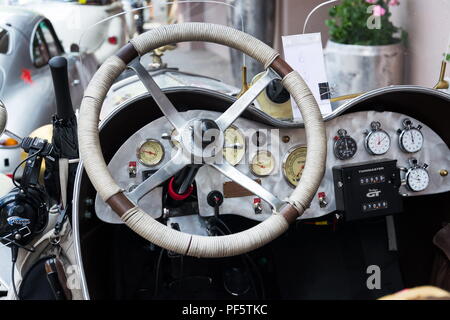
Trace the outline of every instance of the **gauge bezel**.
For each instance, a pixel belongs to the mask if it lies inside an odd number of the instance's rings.
[[[257,177],[264,178],[270,176],[275,170],[277,164],[274,156],[269,150],[263,149],[265,150],[259,150],[254,153],[249,164],[249,168],[251,173],[255,176]],[[261,175],[254,172],[253,167],[253,161],[258,154],[258,153],[262,153],[260,152],[264,152],[270,155],[272,158],[274,162],[274,164],[271,171],[266,175]]]
[[[247,142],[246,137],[240,128],[234,125],[230,125],[223,133],[224,142],[224,146],[222,148],[222,155],[224,160],[228,162],[227,163],[235,167],[240,164],[245,157],[245,156],[247,152]],[[226,149],[230,149],[224,147],[226,143],[226,131],[231,128],[234,129],[240,133],[243,138],[244,144],[244,152],[241,159],[235,164],[234,165],[232,164],[226,159],[224,151]]]
[[[399,147],[404,153],[413,154],[418,152],[422,150],[424,143],[424,136],[422,132],[422,131],[415,127],[411,127],[413,128],[404,128],[401,132],[398,139]],[[419,150],[412,152],[408,151],[404,148],[403,139],[403,138],[408,131],[415,131],[419,132],[422,138],[422,144]]]
[[[286,181],[289,185],[290,186],[295,189],[297,186],[291,183],[286,174],[286,164],[287,160],[292,153],[296,150],[302,148],[306,148],[307,150],[307,145],[305,144],[299,144],[290,148],[286,153],[283,158],[282,163],[282,168],[283,176]]]
[[[337,159],[340,160],[344,161],[352,159],[357,154],[358,150],[358,144],[356,140],[352,137],[349,135],[347,135],[343,137],[340,137],[334,142],[333,149],[334,154]],[[355,144],[356,148],[355,152],[352,156],[348,158],[344,158],[340,157],[337,151],[337,145],[339,141],[340,141],[344,139],[352,139]]]
[[[410,190],[412,192],[416,192],[416,193],[425,191],[429,186],[430,184],[430,175],[427,169],[423,167],[419,166],[416,166],[409,168],[407,172],[406,171],[405,179],[406,185],[409,191]],[[426,187],[424,189],[420,190],[415,190],[410,186],[409,179],[410,174],[416,170],[422,170],[427,173],[428,179],[428,183]]]
[[[388,153],[392,146],[392,141],[391,137],[388,132],[380,128],[378,128],[378,129],[370,131],[365,138],[364,146],[366,150],[370,155],[377,156],[381,156],[386,154],[387,153]],[[370,149],[369,144],[369,140],[372,135],[377,132],[382,132],[387,135],[387,136],[389,140],[389,147],[386,152],[379,154],[375,153]]]
[[[155,139],[146,139],[146,140],[140,143],[139,146],[136,151],[136,156],[139,162],[140,163],[145,166],[150,168],[153,167],[158,166],[164,160],[166,151],[163,145],[159,140]],[[143,162],[140,157],[140,151],[144,144],[148,143],[149,142],[155,142],[161,146],[162,150],[163,153],[159,162],[155,164],[150,165]]]

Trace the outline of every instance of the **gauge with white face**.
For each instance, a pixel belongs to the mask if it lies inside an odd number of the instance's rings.
[[[399,145],[401,150],[407,153],[415,153],[421,150],[424,142],[424,138],[422,132],[420,131],[422,127],[419,125],[417,128],[413,127],[412,123],[410,119],[405,119],[403,122],[403,130],[399,128]]]
[[[365,143],[365,146],[368,152],[373,155],[382,155],[388,152],[391,144],[391,140],[389,134],[385,131],[381,129],[381,124],[378,122],[374,122],[371,124],[372,130],[367,135]]]
[[[411,191],[416,192],[424,191],[428,186],[430,181],[429,180],[429,176],[428,171],[424,168],[419,167],[410,168],[406,175],[406,182],[408,187]]]
[[[285,178],[291,186],[295,188],[298,184],[302,175],[303,171],[305,167],[307,151],[307,147],[303,146],[299,146],[301,147],[296,147],[290,150],[284,160],[283,165],[283,173]]]
[[[150,167],[158,165],[162,161],[164,157],[164,148],[160,142],[156,140],[150,139],[142,144],[138,149],[137,156],[140,162],[146,166]]]
[[[225,130],[224,135],[224,140],[223,155],[225,159],[229,163],[234,166],[238,164],[242,160],[245,155],[245,138],[241,131],[235,126],[231,126]]]
[[[272,173],[275,168],[275,160],[273,156],[270,152],[266,150],[267,151],[258,151],[251,161],[250,166],[251,172],[257,176],[262,177],[268,176]]]
[[[402,150],[409,153],[413,153],[417,152],[421,150],[423,146],[423,134],[417,129],[413,128],[413,129],[404,130],[400,136],[399,140],[400,146]]]

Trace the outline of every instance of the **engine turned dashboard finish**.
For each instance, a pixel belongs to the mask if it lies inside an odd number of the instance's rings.
[[[327,170],[315,198],[301,219],[319,218],[337,210],[333,172],[333,168],[383,160],[396,161],[402,183],[399,190],[400,195],[405,197],[435,194],[450,191],[450,178],[441,173],[449,170],[450,158],[450,151],[446,143],[431,129],[417,120],[399,113],[387,112],[364,111],[339,116],[326,122],[328,142]],[[301,176],[307,150],[305,132],[303,128],[277,128],[240,118],[226,131],[224,139],[223,159],[282,199],[289,197]],[[127,191],[131,190],[169,161],[178,147],[171,137],[177,134],[164,116],[150,123],[133,134],[118,150],[107,166],[120,187]],[[257,221],[263,221],[272,214],[270,206],[254,195],[206,165],[199,169],[195,179],[199,214],[204,217],[214,216],[215,210],[208,202],[208,195],[213,191],[219,191],[224,198],[218,209],[218,214],[235,214]],[[161,186],[142,198],[139,204],[145,211],[151,212],[157,219],[164,214],[162,203],[163,191]],[[97,195],[95,203],[96,214],[102,221],[110,223],[121,223],[120,219]],[[182,113],[186,119],[216,119],[220,114],[215,112],[199,110],[192,110]]]

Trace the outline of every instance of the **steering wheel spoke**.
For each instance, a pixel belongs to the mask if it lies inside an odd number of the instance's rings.
[[[178,132],[181,132],[181,129],[185,126],[186,122],[167,97],[162,91],[153,78],[141,63],[139,59],[135,59],[129,66],[137,75],[148,91],[150,93],[162,112],[169,121]]]
[[[191,163],[190,162],[183,153],[184,152],[180,149],[175,156],[155,173],[135,188],[133,191],[126,193],[126,195],[133,203],[137,205],[140,200],[147,194],[157,187],[171,178],[182,169],[187,165]]]
[[[211,164],[212,168],[213,167],[227,177],[253,193],[271,205],[272,208],[277,212],[279,212],[285,203],[279,199],[274,195],[259,184],[226,162],[219,164]]]
[[[216,120],[218,127],[224,132],[252,103],[266,87],[270,84],[272,80],[279,78],[277,74],[271,69],[268,69],[262,77],[254,84],[235,102]]]

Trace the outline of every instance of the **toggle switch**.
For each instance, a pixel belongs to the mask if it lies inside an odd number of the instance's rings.
[[[128,170],[129,178],[135,178],[137,174],[137,162],[133,161],[130,161],[128,165]]]
[[[253,201],[253,206],[255,214],[261,214],[263,209],[262,210],[261,198],[254,198]]]
[[[328,203],[327,199],[326,194],[325,192],[322,192],[318,193],[319,204],[320,208],[324,208],[327,207]]]

